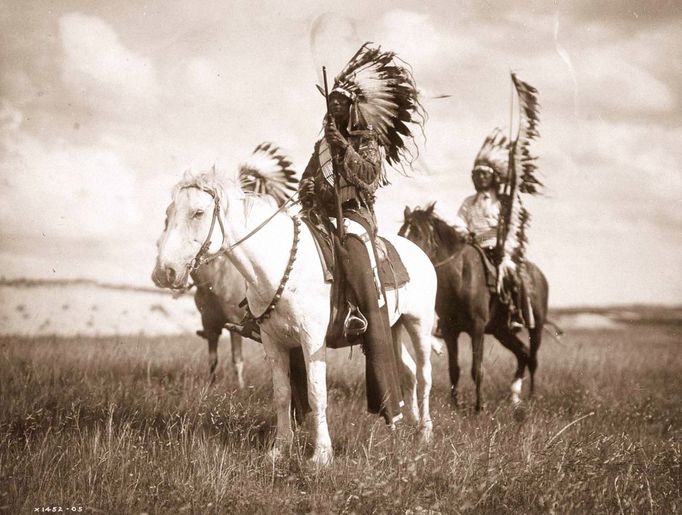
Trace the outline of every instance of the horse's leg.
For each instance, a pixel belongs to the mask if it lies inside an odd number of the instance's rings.
[[[308,399],[313,418],[314,430],[314,451],[310,461],[318,466],[328,465],[333,460],[333,452],[328,427],[326,411],[327,407],[326,360],[326,347],[324,343],[324,330],[315,339],[311,334],[310,341],[301,341],[307,370]],[[317,343],[312,345],[312,340]]]
[[[407,420],[408,423],[416,426],[419,422],[418,400],[417,395],[416,364],[409,352],[401,340],[403,324],[402,319],[392,326],[392,337],[394,346],[398,347],[402,346],[401,351],[396,350],[396,354],[400,353],[401,359],[400,365],[401,369],[400,372],[401,385],[403,393],[403,397],[406,404]]]
[[[536,326],[529,331],[530,347],[530,352],[528,360],[528,367],[530,374],[530,396],[532,397],[534,393],[534,375],[538,365],[537,354],[542,341],[542,335],[543,327],[536,318]]]
[[[239,390],[243,389],[245,385],[243,373],[244,363],[242,351],[242,337],[239,333],[231,332],[230,335],[231,342],[232,360],[233,369],[236,377]]]
[[[220,332],[209,331],[205,331],[204,333],[208,343],[209,369],[209,377],[210,385],[214,385],[216,378],[215,370],[216,371],[218,361],[217,354],[217,349],[218,341],[220,337]]]
[[[277,426],[273,449],[270,454],[274,461],[291,448],[293,437],[290,415],[291,389],[289,379],[289,350],[278,345],[274,342],[264,332],[262,340],[267,359],[271,363],[273,387],[273,401],[277,418]]]
[[[518,406],[522,400],[520,398],[522,390],[523,379],[526,367],[529,363],[529,356],[526,347],[523,343],[517,336],[510,332],[506,325],[506,321],[502,321],[497,324],[493,334],[500,342],[504,346],[514,353],[517,359],[517,367],[511,387],[511,399],[513,405]]]
[[[472,357],[471,376],[475,384],[476,394],[475,409],[477,413],[482,409],[482,395],[481,391],[483,371],[482,366],[484,347],[484,340],[485,324],[483,320],[474,320],[470,334],[472,347]]]
[[[460,332],[456,329],[444,328],[443,334],[448,350],[448,363],[451,386],[450,392],[451,394],[451,398],[455,408],[459,407],[457,387],[460,375],[460,368],[458,362],[458,340]]]
[[[433,425],[430,414],[430,393],[432,385],[431,342],[431,332],[433,321],[433,310],[429,310],[429,312],[424,314],[421,318],[402,316],[405,320],[405,326],[412,340],[414,349],[417,366],[417,377],[418,397],[420,405],[420,426],[421,440],[428,443],[432,438]]]

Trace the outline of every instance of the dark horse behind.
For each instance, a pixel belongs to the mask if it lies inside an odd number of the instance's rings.
[[[398,234],[413,241],[429,256],[436,270],[438,282],[436,311],[440,319],[440,327],[448,349],[449,369],[452,398],[457,405],[457,386],[460,374],[458,359],[458,338],[461,332],[468,333],[471,338],[473,355],[471,374],[476,387],[476,411],[480,410],[482,402],[481,391],[484,334],[492,334],[517,357],[517,367],[511,387],[512,403],[519,405],[523,379],[526,367],[530,372],[530,393],[532,397],[534,386],[534,375],[538,365],[537,354],[541,344],[543,327],[546,322],[548,301],[548,285],[545,277],[538,267],[528,261],[526,264],[528,279],[527,289],[535,321],[534,327],[529,329],[530,349],[509,329],[507,309],[488,288],[486,281],[486,270],[479,251],[458,234],[454,228],[434,214],[434,203],[423,209],[417,208],[412,211],[406,206],[404,214],[404,222]]]

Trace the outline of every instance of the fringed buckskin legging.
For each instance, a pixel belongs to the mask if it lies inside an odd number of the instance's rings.
[[[345,277],[356,296],[357,305],[368,321],[367,332],[361,337],[366,360],[366,391],[368,411],[372,413],[379,413],[390,424],[398,420],[401,413],[402,395],[398,373],[398,359],[393,344],[386,304],[379,309],[378,297],[382,293],[377,291],[366,245],[356,235],[347,235],[344,246],[346,251],[342,257],[342,265]]]

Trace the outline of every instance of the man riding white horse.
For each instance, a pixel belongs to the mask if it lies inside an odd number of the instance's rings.
[[[368,411],[381,414],[389,424],[400,418],[400,409],[403,403],[397,367],[399,360],[392,341],[384,289],[378,277],[377,230],[374,209],[374,194],[380,186],[387,183],[382,162],[385,157],[390,164],[401,164],[406,150],[401,134],[412,137],[404,122],[423,122],[423,115],[412,75],[404,65],[396,60],[394,54],[365,44],[356,54],[337,77],[328,99],[328,112],[324,125],[325,137],[318,141],[300,182],[300,198],[309,218],[316,220],[332,220],[335,225],[338,217],[342,215],[345,234],[337,247],[340,269],[336,276],[350,291],[359,310],[347,320],[359,327],[366,357]]]

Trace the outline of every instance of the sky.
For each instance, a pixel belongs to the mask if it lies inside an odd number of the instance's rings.
[[[440,215],[451,220],[463,198],[474,191],[469,177],[473,160],[487,134],[495,127],[510,130],[510,70],[539,90],[541,138],[533,145],[545,189],[544,195],[526,201],[532,216],[528,256],[543,269],[550,283],[550,305],[563,306],[638,303],[682,303],[682,7],[676,1],[434,1],[374,2],[172,1],[3,0],[0,7],[0,275],[9,278],[92,278],[115,283],[151,286],[150,276],[171,190],[185,170],[235,169],[261,141],[272,141],[284,148],[302,172],[318,137],[325,105],[316,89],[323,60],[332,76],[364,41],[373,41],[410,62],[429,117],[418,163],[408,179],[390,171],[391,185],[378,191],[377,212],[381,231],[397,232],[404,208],[434,202]],[[324,29],[312,39],[313,26]]]

